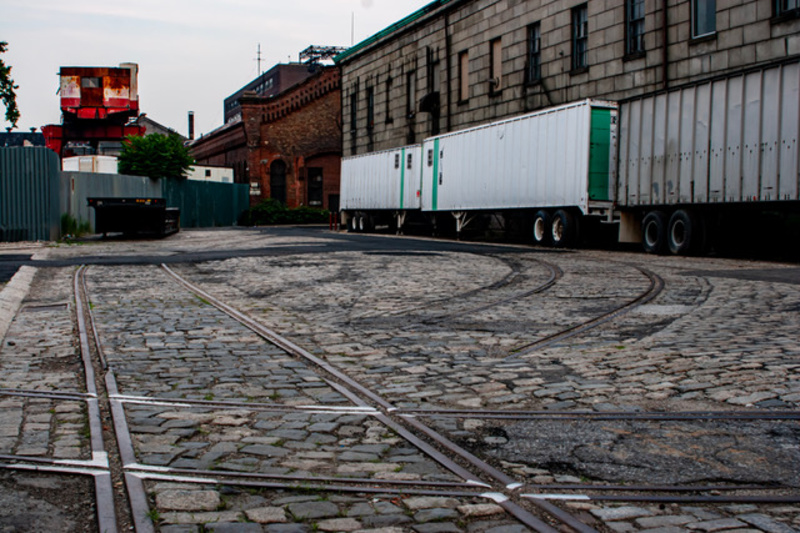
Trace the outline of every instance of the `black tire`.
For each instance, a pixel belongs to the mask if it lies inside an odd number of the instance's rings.
[[[543,246],[550,246],[552,242],[551,239],[551,216],[546,210],[539,210],[534,216],[532,231],[533,240],[535,244]]]
[[[703,232],[700,221],[691,211],[680,209],[673,213],[669,220],[667,228],[666,239],[669,250],[673,255],[688,255],[699,253],[704,247],[704,240]]]
[[[358,217],[356,213],[354,213],[349,216],[348,223],[348,231],[350,232],[357,233],[358,231]]]
[[[574,246],[577,241],[578,235],[577,219],[569,212],[565,210],[557,210],[553,215],[551,222],[551,228],[550,235],[553,245],[560,248]]]
[[[642,242],[644,251],[648,253],[657,254],[664,254],[667,248],[667,219],[665,214],[660,211],[653,211],[647,213],[642,222]]]
[[[359,232],[363,233],[367,233],[372,231],[373,227],[372,226],[372,221],[371,216],[365,213],[361,213],[359,217]]]

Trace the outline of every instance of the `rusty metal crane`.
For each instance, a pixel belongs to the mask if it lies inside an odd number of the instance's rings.
[[[62,124],[42,126],[47,146],[58,153],[62,157],[72,155],[70,145],[75,144],[89,145],[96,152],[100,141],[122,141],[128,135],[144,135],[144,127],[130,121],[139,115],[138,80],[138,65],[134,63],[123,63],[118,67],[62,67],[59,72],[60,82],[60,98],[62,114]]]

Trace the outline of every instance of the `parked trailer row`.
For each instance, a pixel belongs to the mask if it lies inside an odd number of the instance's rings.
[[[530,221],[533,242],[543,245],[567,246],[578,241],[582,223],[591,218],[619,225],[619,242],[641,242],[647,252],[683,254],[702,252],[713,230],[747,223],[748,218],[765,211],[784,217],[800,213],[800,172],[797,141],[800,136],[800,64],[795,61],[620,103],[585,100],[510,119],[429,138],[417,145],[343,159],[341,207],[350,231],[368,231],[378,224],[391,224],[401,231],[408,217],[423,218],[435,227],[443,215],[452,216],[457,233],[478,216],[489,213],[506,217],[523,214]]]
[[[458,233],[479,214],[536,209],[534,240],[541,244],[567,245],[574,234],[576,217],[585,216],[610,217],[613,205],[613,163],[610,159],[616,128],[616,105],[608,102],[585,100],[531,114],[426,139],[422,144],[344,158],[342,163],[341,208],[350,230],[366,231],[380,224],[393,224],[398,230],[402,229],[408,217],[423,214],[434,227],[440,219],[438,215],[452,215]]]

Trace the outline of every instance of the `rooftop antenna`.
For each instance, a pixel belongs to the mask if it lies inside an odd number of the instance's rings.
[[[355,15],[354,11],[352,12],[351,13],[351,46],[355,45],[354,44],[354,23]]]
[[[257,53],[257,59],[256,57],[257,64],[258,74],[260,77],[262,73],[261,68],[261,47],[259,42],[258,44]]]

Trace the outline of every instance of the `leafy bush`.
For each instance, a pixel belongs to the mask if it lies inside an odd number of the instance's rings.
[[[186,177],[191,167],[196,163],[186,147],[178,136],[172,135],[151,134],[143,137],[127,135],[118,159],[118,169],[120,173],[141,176],[146,176],[152,179],[169,178],[181,179]]]
[[[280,202],[274,199],[267,199],[244,212],[240,218],[239,225],[245,226],[264,225],[295,225],[304,224],[327,223],[329,218],[329,212],[323,209],[313,208],[305,206],[290,209]]]

